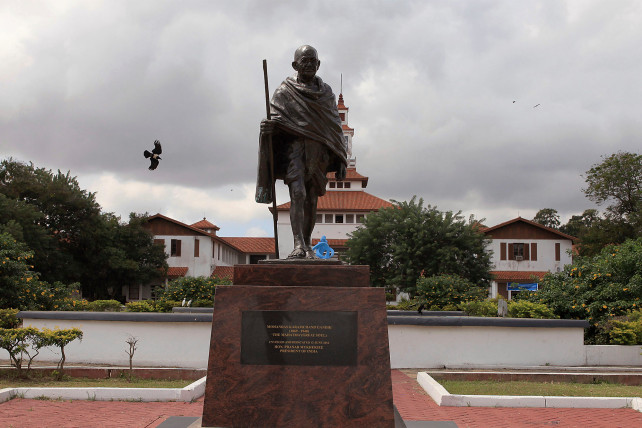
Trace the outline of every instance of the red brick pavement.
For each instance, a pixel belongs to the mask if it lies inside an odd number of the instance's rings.
[[[582,427],[606,427],[611,428],[642,427],[642,414],[631,409],[589,409],[509,408],[440,407],[436,405],[414,379],[399,371],[393,369],[392,376],[394,402],[402,417],[407,420],[431,420],[454,421],[460,428],[475,427],[492,428],[511,427]],[[203,398],[193,403],[163,402],[144,403],[140,402],[72,401],[58,401],[23,399],[16,398],[0,405],[0,428],[30,428],[34,427],[77,428],[109,428],[114,427],[155,428],[170,416],[201,416],[203,407]]]

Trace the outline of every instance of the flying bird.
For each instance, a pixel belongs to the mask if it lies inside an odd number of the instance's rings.
[[[539,106],[540,106],[540,104],[536,104],[536,105],[532,107],[535,108]]]
[[[154,142],[154,149],[150,152],[147,150],[144,151],[144,158],[150,158],[151,163],[148,170],[155,170],[159,164],[159,160],[162,160],[159,155],[162,153],[162,148],[160,143],[157,139]]]

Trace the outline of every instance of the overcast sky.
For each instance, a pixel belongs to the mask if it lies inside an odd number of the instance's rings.
[[[302,43],[317,47],[322,65],[318,73],[339,94],[342,73],[344,101],[349,108],[349,125],[355,129],[353,148],[359,173],[370,177],[367,192],[385,199],[407,200],[416,195],[439,209],[473,214],[490,226],[517,217],[532,218],[540,208],[556,208],[564,221],[588,208],[598,208],[582,193],[584,173],[603,156],[620,151],[641,152],[642,2],[636,0],[464,1],[436,0],[408,1],[361,0],[277,1],[125,1],[3,0],[0,6],[0,159],[12,158],[76,175],[82,187],[94,193],[103,209],[127,219],[129,212],[160,213],[190,224],[205,217],[220,227],[220,236],[272,236],[271,218],[266,205],[254,203],[259,121],[265,116],[262,61],[267,58],[271,91],[290,73],[293,52]],[[151,149],[156,138],[164,144],[159,169],[150,172],[142,150]],[[278,203],[288,202],[287,189],[279,182]]]

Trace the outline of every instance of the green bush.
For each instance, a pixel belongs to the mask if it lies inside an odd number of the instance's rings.
[[[640,343],[639,340],[640,331],[642,326],[640,323],[630,322],[614,322],[613,328],[609,332],[610,344],[629,345],[635,345]]]
[[[193,307],[208,307],[212,308],[213,306],[213,300],[205,299],[198,299],[194,301],[193,301],[191,305]]]
[[[167,300],[157,300],[154,305],[157,312],[165,312],[163,313],[172,312],[172,307],[179,307],[181,306],[181,302],[177,301]]]
[[[486,297],[488,292],[486,287],[477,286],[467,280],[456,275],[437,275],[439,276],[423,277],[417,281],[417,293],[415,300],[418,304],[422,304],[428,308],[436,307],[441,309],[455,307],[465,302],[481,300]]]
[[[418,306],[420,306],[413,300],[403,299],[396,305],[388,305],[387,307],[388,309],[397,310],[404,310],[409,311],[413,310],[416,311]]]
[[[187,301],[192,300],[193,303],[199,300],[206,300],[213,301],[215,293],[215,289],[217,285],[230,285],[231,281],[225,279],[205,277],[182,277],[169,282],[166,287],[158,287],[155,291],[158,300],[165,301],[169,300],[182,302],[184,298]]]
[[[459,309],[465,312],[470,316],[485,317],[498,317],[498,308],[497,299],[492,299],[490,300],[483,300],[466,302],[459,305]]]
[[[17,317],[18,309],[14,309],[8,308],[10,309],[0,309],[0,328],[8,329],[17,328],[20,324],[20,319]]]
[[[558,318],[552,310],[542,303],[537,303],[524,300],[512,301],[508,302],[508,317],[517,318],[526,318],[549,319],[554,319]]]
[[[119,301],[115,300],[95,300],[87,304],[87,310],[91,311],[100,312],[109,311],[113,312],[117,312],[121,310],[122,305]]]
[[[126,311],[131,312],[154,312],[155,310],[154,305],[147,301],[134,301],[126,303]]]
[[[642,295],[642,238],[635,240],[628,240],[621,244],[607,246],[598,254],[592,257],[577,257],[572,265],[567,265],[562,272],[546,275],[540,283],[540,291],[525,294],[530,301],[546,304],[559,317],[567,319],[587,319],[592,325],[587,331],[587,340],[590,344],[598,332],[598,326],[616,317],[625,315],[640,308]]]

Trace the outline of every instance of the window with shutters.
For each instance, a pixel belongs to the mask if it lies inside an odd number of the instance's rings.
[[[199,257],[200,251],[200,240],[195,238],[194,245],[194,257]]]
[[[537,243],[531,243],[530,246],[530,260],[533,261],[537,261]]]
[[[555,243],[555,261],[560,261],[561,259],[561,244],[559,243]]]
[[[181,255],[181,240],[177,239],[172,239],[171,241],[170,256],[176,257],[180,257]]]
[[[508,246],[508,260],[515,260],[519,261],[524,260],[529,260],[530,246],[524,243],[509,243]]]

